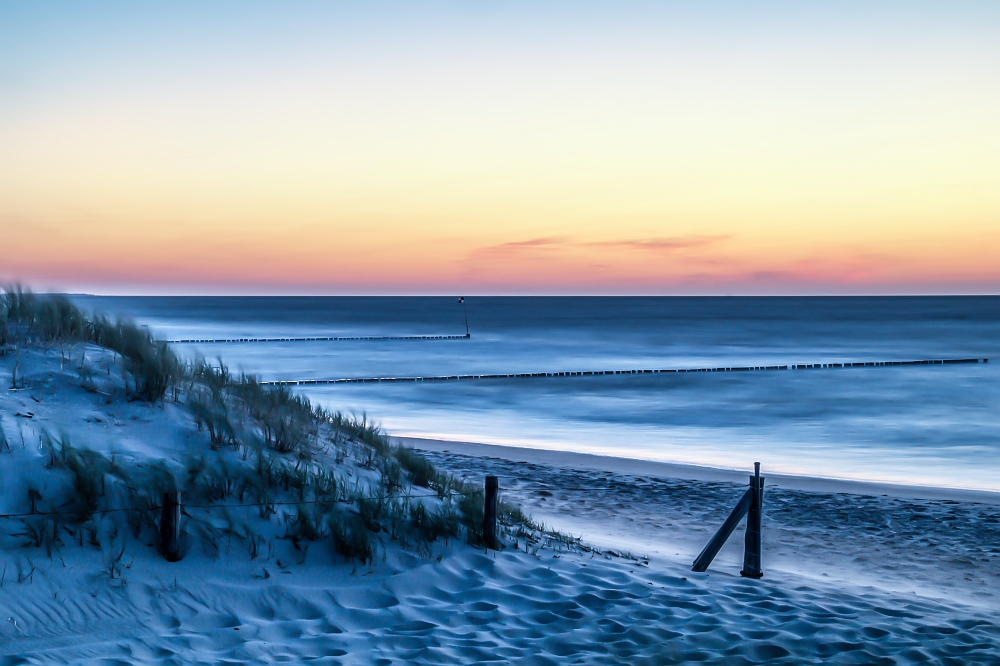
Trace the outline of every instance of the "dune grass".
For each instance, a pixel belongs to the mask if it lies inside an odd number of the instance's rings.
[[[0,292],[0,341],[9,346],[87,342],[112,350],[120,358],[127,393],[132,400],[162,401],[169,392],[207,435],[207,446],[184,461],[138,461],[75,448],[65,436],[43,435],[51,481],[45,494],[24,498],[32,513],[59,511],[59,515],[25,518],[14,536],[52,556],[66,539],[114,549],[120,532],[128,531],[137,539],[156,541],[157,507],[164,491],[180,491],[186,508],[188,530],[208,555],[218,554],[220,542],[242,541],[252,559],[271,549],[273,540],[285,540],[303,555],[310,544],[324,541],[337,556],[369,563],[390,541],[425,553],[438,540],[462,539],[482,546],[483,488],[443,473],[414,450],[393,444],[367,415],[357,417],[323,409],[284,386],[264,385],[253,375],[231,373],[225,365],[198,360],[183,364],[165,343],[154,340],[149,331],[130,322],[85,314],[62,295],[37,295],[15,286]],[[500,502],[500,541],[532,543],[561,535],[544,531],[517,507]],[[233,512],[221,507],[236,504],[253,504],[249,511]],[[133,510],[108,514],[106,510],[124,506]]]
[[[149,331],[125,320],[112,320],[103,316],[88,316],[63,295],[37,295],[18,286],[9,286],[0,291],[0,341],[5,345],[36,342],[89,342],[113,351],[122,358],[126,372],[126,391],[137,398],[154,402],[162,399],[170,386],[180,377],[183,368],[177,357],[165,342],[154,340]]]

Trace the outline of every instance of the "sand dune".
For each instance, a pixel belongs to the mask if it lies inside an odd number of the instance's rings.
[[[117,569],[109,567],[109,551],[67,538],[49,556],[43,548],[23,548],[8,534],[0,547],[0,664],[176,664],[199,663],[459,664],[880,663],[1000,663],[1000,613],[995,602],[1000,581],[1000,505],[953,499],[831,493],[785,487],[770,488],[765,497],[764,580],[740,579],[738,533],[706,574],[690,573],[690,562],[742,491],[738,474],[710,469],[698,480],[621,470],[576,466],[568,459],[538,463],[441,451],[452,444],[427,453],[441,467],[479,482],[486,470],[501,475],[503,493],[547,522],[609,550],[633,552],[638,558],[588,551],[556,541],[531,544],[510,540],[502,552],[487,552],[456,540],[408,550],[390,541],[369,567],[343,560],[322,541],[294,549],[284,540],[252,560],[244,544],[222,540],[215,554],[193,547],[180,563],[167,563],[150,544],[131,539]],[[122,451],[161,457],[204,436],[171,405],[153,407],[116,400],[69,383],[56,353],[36,367],[34,390],[0,393],[3,424],[15,451],[0,454],[0,512],[22,507],[25,494],[21,465],[42,463],[37,448],[41,428],[69,428],[76,442],[111,442]]]

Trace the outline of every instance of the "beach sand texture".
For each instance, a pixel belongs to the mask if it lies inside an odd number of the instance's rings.
[[[967,493],[937,488],[923,489],[789,477],[767,478],[764,507],[764,561],[767,577],[780,572],[850,587],[872,587],[993,608],[1000,597],[1000,494]],[[748,473],[571,454],[405,438],[442,469],[469,478],[482,478],[487,472],[500,477],[503,496],[519,503],[540,521],[593,543],[680,565],[692,562],[727,516],[747,487]],[[743,563],[743,524],[724,547],[710,570],[737,572]]]
[[[254,579],[249,565],[234,555],[214,563],[195,557],[173,566],[149,557],[136,558],[128,588],[116,589],[86,573],[99,563],[77,558],[37,574],[33,585],[6,585],[0,592],[5,621],[0,656],[4,664],[47,663],[377,663],[829,663],[995,663],[998,658],[997,615],[954,603],[880,591],[847,591],[782,573],[754,582],[724,571],[692,576],[682,568],[656,564],[644,568],[617,558],[541,553],[538,557],[511,550],[493,555],[458,546],[439,562],[412,557],[393,557],[369,570],[352,575],[350,567],[326,565],[323,555],[284,572],[275,566],[270,580]]]
[[[738,480],[696,481],[576,468],[568,458],[565,465],[523,463],[433,451],[431,457],[446,468],[477,480],[486,470],[501,475],[503,492],[554,525],[613,551],[632,551],[633,558],[552,544],[509,543],[501,553],[488,552],[454,541],[419,553],[389,544],[369,567],[341,560],[320,542],[296,552],[285,541],[275,540],[275,556],[252,559],[243,544],[223,543],[214,555],[193,547],[181,563],[167,564],[148,543],[129,541],[123,576],[107,576],[107,551],[66,539],[49,557],[43,548],[23,548],[7,533],[0,549],[4,580],[0,595],[0,664],[259,663],[633,663],[997,663],[1000,659],[1000,615],[995,604],[998,570],[996,505],[954,500],[924,501],[775,489],[765,496],[764,580],[752,581],[738,576],[739,531],[706,575],[690,573],[690,561],[724,517],[740,490]],[[43,429],[66,432],[78,444],[152,459],[174,455],[204,435],[176,405],[150,406],[83,389],[78,374],[52,349],[19,359],[30,389],[0,392],[0,420],[11,450],[0,455],[0,512],[14,512],[24,503],[24,472],[42,460],[38,437]],[[12,358],[0,359],[0,384],[10,386]]]

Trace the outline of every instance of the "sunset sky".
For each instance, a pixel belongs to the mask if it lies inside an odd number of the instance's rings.
[[[375,4],[293,3],[33,3],[0,1],[0,280],[20,280],[34,287],[105,293],[440,293],[747,294],[1000,293],[1000,3],[521,3]]]

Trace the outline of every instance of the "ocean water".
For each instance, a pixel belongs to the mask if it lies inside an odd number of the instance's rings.
[[[466,302],[471,339],[199,344],[176,345],[184,356],[202,355],[269,380],[747,366],[978,357],[995,359],[988,364],[773,371],[768,372],[629,375],[425,383],[377,383],[298,387],[310,398],[336,410],[369,415],[391,434],[504,444],[745,469],[760,460],[765,471],[1000,491],[1000,297],[816,298],[469,298]],[[257,337],[464,335],[464,310],[454,297],[77,297],[82,306],[134,318],[163,339]]]

